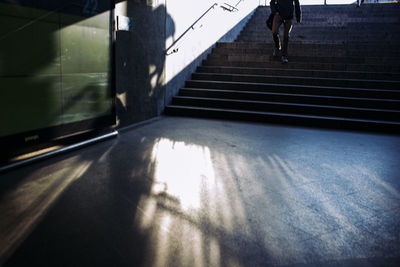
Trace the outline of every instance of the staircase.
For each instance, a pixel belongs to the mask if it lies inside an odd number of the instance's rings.
[[[313,6],[302,6],[303,23],[294,25],[289,43],[289,64],[282,64],[279,59],[272,58],[272,43],[271,32],[265,27],[265,21],[270,12],[269,7],[259,7],[234,43],[217,43],[212,52],[186,83],[165,110],[166,115],[190,116],[307,126],[400,133],[400,4],[366,4],[358,8],[353,5]]]

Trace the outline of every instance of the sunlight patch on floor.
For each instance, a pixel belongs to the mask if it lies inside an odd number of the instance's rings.
[[[214,184],[215,180],[215,176],[212,165],[209,148],[183,143],[185,142],[174,142],[168,139],[160,139],[153,149],[152,158],[155,163],[156,169],[154,177],[154,185],[152,189],[153,194],[165,193],[178,199],[183,210],[198,209],[201,207],[201,189],[206,184]]]

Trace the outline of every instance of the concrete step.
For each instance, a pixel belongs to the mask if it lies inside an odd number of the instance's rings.
[[[400,73],[400,66],[382,65],[351,64],[341,63],[315,63],[310,61],[309,63],[301,62],[293,62],[290,56],[289,57],[290,62],[287,64],[283,64],[279,61],[237,61],[231,61],[215,59],[208,59],[203,61],[202,64],[204,66],[222,66],[229,67],[262,68],[274,68],[297,69],[322,70],[348,71],[367,72],[396,73]]]
[[[388,15],[395,15],[400,13],[400,7],[395,3],[379,4],[369,3],[357,8],[353,5],[346,4],[324,5],[301,5],[303,15],[315,15],[338,15],[353,17],[360,17],[362,18],[369,14],[373,17],[376,15],[381,15],[383,11]],[[267,13],[269,14],[270,10],[270,6],[259,6],[255,15],[259,15]]]
[[[400,123],[387,121],[380,121],[342,118],[335,116],[331,117],[291,114],[267,112],[261,112],[237,110],[210,108],[184,106],[168,105],[165,110],[166,115],[215,118],[218,119],[242,120],[247,121],[263,122],[281,124],[295,125],[317,127],[333,128],[368,131],[389,132],[391,133],[400,131]]]
[[[345,31],[350,32],[364,31],[377,32],[400,32],[400,24],[386,23],[387,24],[367,23],[348,23],[345,25],[331,25],[325,26],[315,25],[311,25],[300,23],[302,24],[293,24],[292,31],[301,31],[308,32],[306,31],[314,32],[312,31],[319,32],[325,32],[334,31],[341,32]],[[256,23],[250,23],[246,25],[242,32],[263,32],[265,31],[270,32],[265,23],[266,18]]]
[[[392,66],[400,65],[399,63],[400,57],[387,55],[379,56],[373,54],[369,55],[352,56],[346,55],[340,55],[340,52],[335,55],[334,53],[330,54],[326,52],[323,54],[319,54],[323,51],[316,51],[316,54],[311,51],[304,51],[289,48],[288,51],[292,61],[299,62],[309,62],[311,61],[315,63],[335,63],[358,64],[394,65]],[[247,50],[247,52],[237,51],[224,51],[217,49],[206,58],[210,59],[226,61],[259,61],[263,62],[275,60],[272,56],[272,47],[261,50],[253,51]]]
[[[274,112],[292,114],[326,116],[336,116],[346,118],[367,119],[389,121],[400,122],[400,110],[374,109],[360,108],[337,106],[329,106],[319,105],[278,102],[273,102],[249,100],[222,99],[218,98],[206,98],[194,97],[178,96],[173,98],[172,105],[213,108],[266,112]]]
[[[400,89],[400,81],[375,80],[367,79],[369,80],[359,79],[343,79],[312,77],[290,76],[261,75],[240,74],[211,73],[192,73],[192,80],[217,81],[242,82],[263,83],[291,84],[302,85],[322,86],[359,88],[378,89],[393,90]]]
[[[343,37],[331,37],[320,35],[313,36],[297,35],[292,34],[290,40],[293,41],[304,44],[361,44],[367,42],[371,44],[378,45],[383,42],[390,42],[399,45],[400,43],[400,39],[396,38],[395,40],[390,37],[383,37],[380,39],[369,40],[353,38],[351,37],[347,38]],[[245,36],[247,37],[239,36],[235,41],[242,42],[251,42],[268,43],[272,43],[271,37],[267,35],[263,36]]]
[[[294,17],[293,21],[293,25],[294,29],[305,28],[305,29],[309,28],[316,27],[316,30],[339,29],[339,28],[352,30],[369,31],[377,31],[379,27],[382,27],[382,31],[388,32],[388,30],[392,29],[397,31],[400,23],[397,18],[393,18],[387,17],[382,20],[360,21],[356,20],[350,21],[346,18],[340,21],[339,19],[333,20],[324,19],[312,18],[313,19],[303,17],[301,23],[297,24]],[[266,25],[267,15],[265,18],[261,18],[256,21],[251,21],[242,29],[246,31],[248,30],[261,29],[267,29]],[[372,27],[368,27],[369,24]]]
[[[398,46],[390,43],[385,43],[381,42],[380,44],[336,44],[307,44],[307,45],[300,43],[293,42],[289,41],[289,46],[298,49],[326,50],[334,50],[353,51],[358,50],[362,51],[371,52],[375,50],[383,50],[398,51]],[[241,49],[243,48],[250,49],[248,48],[255,49],[262,49],[270,45],[263,42],[234,42],[230,43],[224,42],[218,42],[215,47],[228,48],[237,48]]]
[[[266,101],[279,102],[305,104],[351,107],[361,108],[399,110],[400,108],[400,100],[370,98],[350,97],[328,96],[316,95],[296,94],[295,92],[289,93],[259,92],[255,91],[225,90],[212,89],[190,88],[182,88],[179,92],[179,96],[209,98],[229,99],[240,100]]]
[[[290,40],[289,44],[291,43],[295,43],[305,45],[319,45],[323,44],[330,45],[340,45],[344,46],[351,45],[361,45],[366,42],[364,41],[360,41],[332,40],[318,40],[306,39],[302,37],[304,36],[298,36],[294,37],[291,37]],[[270,36],[264,35],[266,36],[259,38],[258,36],[256,39],[252,40],[248,39],[249,38],[243,39],[239,38],[235,40],[235,42],[240,43],[250,43],[248,42],[262,43],[266,45],[272,45],[272,40],[271,36]],[[379,41],[369,41],[368,43],[375,46],[378,46],[383,43]],[[399,45],[400,44],[394,43],[395,45]]]
[[[199,66],[196,71],[200,73],[222,73],[239,74],[262,75],[285,76],[291,76],[314,77],[332,78],[341,79],[369,79],[372,77],[377,80],[391,80],[400,81],[400,73],[390,73],[368,72],[335,71],[325,70],[292,69],[276,68],[256,68],[234,67],[212,66]]]
[[[365,29],[365,25],[358,27],[324,27],[320,29],[322,27],[317,27],[309,25],[295,24],[292,29],[291,36],[294,34],[309,35],[315,34],[328,35],[339,35],[356,36],[360,36],[360,33],[366,33],[369,35],[362,35],[363,38],[368,36],[373,39],[382,34],[390,36],[394,38],[399,38],[400,32],[400,25],[394,26],[389,24],[376,26],[376,24],[373,28]],[[265,24],[259,24],[252,27],[247,27],[242,30],[239,36],[246,34],[257,35],[271,35],[271,31]],[[279,29],[282,34],[283,31],[283,27]]]
[[[324,56],[302,55],[296,55],[296,51],[288,50],[291,62],[301,62],[324,63],[329,63],[333,64],[337,63],[344,64],[352,64],[379,65],[388,65],[396,67],[400,65],[397,62],[397,58],[383,57],[355,57],[341,56],[343,57],[335,56]],[[208,56],[207,59],[212,60],[226,61],[230,61],[237,62],[235,61],[256,62],[265,62],[276,61],[277,58],[272,57],[272,52],[264,54],[249,54],[251,53],[225,54],[213,53]]]
[[[309,56],[322,57],[329,57],[368,58],[380,58],[375,60],[387,61],[391,61],[397,64],[400,64],[400,49],[394,50],[377,50],[376,48],[369,50],[359,50],[355,49],[351,50],[337,49],[331,49],[327,48],[321,49],[314,49],[303,44],[301,45],[295,45],[289,44],[289,50],[293,56],[304,56],[311,57]],[[257,55],[271,55],[273,51],[273,44],[264,44],[262,48],[248,48],[245,46],[241,48],[234,48],[216,47],[212,49],[212,54],[229,55],[248,54]]]
[[[369,89],[359,88],[350,88],[327,86],[317,86],[305,85],[287,84],[265,83],[237,82],[215,81],[192,80],[188,80],[185,87],[188,88],[214,89],[262,92],[281,93],[289,93],[313,95],[349,97],[370,98],[385,99],[400,100],[400,90]]]
[[[316,30],[311,27],[304,28],[300,26],[298,27],[294,27],[291,32],[290,37],[299,36],[304,36],[309,38],[313,38],[324,37],[325,39],[329,39],[334,38],[341,39],[345,38],[351,40],[355,39],[359,39],[367,41],[372,41],[379,40],[383,38],[388,39],[398,40],[400,37],[400,29],[396,30],[388,29],[386,25],[386,30],[378,29],[374,31],[370,30],[366,31],[359,29],[342,29],[330,27],[320,31]],[[258,37],[271,36],[271,31],[265,27],[265,28],[259,30],[251,29],[244,31],[239,35],[238,39],[241,39],[253,37]],[[279,30],[282,36],[283,31],[283,28]]]
[[[376,18],[382,17],[383,22],[385,18],[389,18],[396,19],[395,21],[399,21],[398,15],[400,11],[399,5],[395,3],[389,4],[370,4],[364,5],[360,8],[357,8],[353,5],[325,5],[327,6],[319,5],[302,5],[302,14],[304,19],[322,20],[326,20],[333,21],[339,20],[343,21],[356,20],[361,22],[372,21],[376,20]],[[259,7],[253,17],[254,19],[265,16],[269,15],[271,11],[269,6],[265,7]]]
[[[370,26],[387,24],[396,25],[400,24],[398,14],[380,13],[376,18],[370,14],[366,15],[365,17],[361,16],[357,17],[346,14],[345,15],[331,14],[306,14],[302,13],[302,20],[300,24],[296,24],[296,18],[294,14],[292,22],[296,25],[300,25],[315,24],[312,26],[320,27],[331,26],[335,27],[346,26],[359,26],[363,25]],[[255,26],[265,22],[269,18],[270,12],[262,14],[257,14],[251,18],[248,22],[246,26],[247,27]],[[381,16],[384,15],[384,17]]]
[[[297,28],[292,30],[290,37],[292,38],[298,35],[306,38],[320,40],[328,40],[333,39],[350,40],[373,41],[391,40],[398,41],[400,37],[399,32],[376,31],[372,31],[364,32],[359,30],[355,31],[341,30],[343,31],[335,30],[326,30],[322,31],[310,30],[305,30],[301,28]],[[271,36],[271,32],[266,30],[262,31],[248,31],[244,32],[239,35],[238,39],[253,38],[261,38],[265,36]]]

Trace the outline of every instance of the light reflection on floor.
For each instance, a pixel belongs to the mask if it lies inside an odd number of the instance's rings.
[[[212,229],[209,233],[204,230],[208,227],[233,236],[233,232],[240,223],[244,234],[247,226],[247,219],[240,198],[230,195],[224,179],[216,176],[212,162],[211,153],[209,148],[181,142],[176,142],[162,137],[156,142],[151,156],[155,164],[154,182],[149,197],[143,197],[140,204],[140,218],[136,218],[143,230],[151,230],[155,244],[154,261],[148,265],[167,266],[173,262],[180,265],[207,266],[219,266],[221,261],[220,248],[221,244]],[[230,259],[232,266],[237,263],[234,259]]]
[[[4,195],[0,204],[0,212],[1,216],[0,225],[0,252],[0,259],[6,258],[33,229],[40,220],[44,216],[65,190],[85,173],[90,167],[92,162],[87,160],[83,160],[78,156],[68,159],[64,167],[56,170],[55,172],[47,173],[46,170],[39,170],[31,174],[23,180],[21,184],[13,190]],[[69,168],[72,164],[75,168]]]
[[[154,185],[152,189],[152,194],[158,194],[165,193],[172,197],[176,197],[182,209],[186,211],[190,209],[199,209],[201,205],[201,191],[202,187],[215,184],[215,177],[210,156],[210,152],[208,148],[194,145],[187,145],[182,142],[174,142],[167,139],[160,139],[155,145],[153,151],[152,158],[155,163],[156,169],[154,177]]]
[[[301,264],[313,260],[327,260],[337,261],[368,257],[374,254],[374,242],[364,243],[369,237],[360,225],[365,221],[371,221],[378,214],[350,198],[358,195],[372,184],[392,197],[394,208],[400,208],[398,191],[372,173],[350,164],[342,166],[325,166],[331,173],[330,180],[314,176],[318,173],[307,173],[296,163],[273,154],[251,160],[239,154],[218,152],[209,147],[174,141],[167,138],[160,138],[155,142],[151,156],[155,166],[154,181],[150,195],[142,197],[135,222],[145,231],[151,233],[152,255],[146,256],[146,265],[159,266],[218,266],[222,265],[237,266],[247,265],[246,259],[255,256],[256,260],[255,264]]]

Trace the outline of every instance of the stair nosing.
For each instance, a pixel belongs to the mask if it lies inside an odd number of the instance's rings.
[[[373,56],[375,57],[369,56],[354,56],[356,55],[350,56],[343,55],[341,56],[327,56],[321,55],[315,56],[317,55],[311,55],[315,58],[324,59],[336,59],[349,60],[360,59],[369,60],[380,59],[383,57],[381,56]],[[258,53],[244,53],[232,54],[227,52],[223,53],[218,51],[214,51],[212,52],[213,56],[243,56],[241,55],[249,56],[247,55],[254,56],[260,56],[260,54]],[[304,55],[290,55],[291,59],[295,58],[308,57],[312,56],[309,54],[313,54],[312,51],[308,53],[304,53]],[[272,53],[272,49],[270,54],[262,54],[262,56],[270,57]],[[387,59],[393,58],[393,56],[385,56],[386,60]],[[354,64],[366,64],[364,63],[351,63]],[[400,58],[400,56],[395,56],[396,58]],[[299,62],[297,61],[292,61],[295,62]],[[383,63],[378,63],[381,64]]]
[[[301,68],[296,68],[296,64],[301,65],[299,64],[306,65],[312,65],[334,66],[338,67],[337,66],[349,68],[358,67],[363,66],[368,68],[371,67],[384,67],[389,65],[383,64],[360,64],[338,63],[330,63],[324,62],[312,63],[297,61],[292,61],[288,67],[287,70],[291,69],[296,70]],[[247,64],[269,64],[267,63],[274,64],[282,64],[281,62],[275,61],[270,61],[266,62],[262,61],[233,61],[223,60],[225,61],[221,61],[221,65],[211,65],[214,66],[226,66],[227,62],[233,65],[236,64],[246,63]],[[392,72],[394,71],[387,72],[389,71],[385,71],[376,73],[400,73],[397,71]],[[204,60],[207,64],[207,62],[216,60],[218,59],[206,59]],[[399,68],[400,70],[400,66],[396,65],[390,65],[390,67]],[[316,70],[320,70],[320,66],[319,67],[315,69]],[[211,64],[215,64],[215,62],[211,62]],[[346,70],[341,70],[344,71],[348,71]],[[310,69],[315,70],[312,68]]]
[[[250,74],[220,73],[213,73],[199,72],[195,72],[191,74],[194,75],[209,75],[224,76],[222,75],[237,77],[250,77],[258,78],[262,77],[271,78],[290,79],[294,79],[315,80],[319,80],[323,81],[330,80],[334,81],[336,80],[340,81],[357,82],[374,82],[399,83],[400,86],[400,81],[386,80],[377,80],[355,79],[347,79],[349,78],[343,79],[335,78],[317,77],[291,76],[269,75]]]
[[[309,115],[289,113],[269,112],[252,111],[246,110],[225,109],[213,108],[203,107],[187,106],[170,105],[166,106],[169,108],[186,109],[197,109],[213,111],[223,111],[235,113],[261,114],[269,115],[279,115],[284,116],[297,117],[313,119],[336,120],[350,121],[365,122],[370,122],[375,123],[399,125],[400,127],[400,122],[390,121],[370,120],[366,119],[348,118],[341,117],[323,116]]]
[[[393,89],[394,90],[382,89],[376,89],[378,88],[372,89],[368,88],[346,87],[322,86],[308,85],[289,84],[273,83],[267,83],[245,82],[239,82],[225,81],[203,80],[199,80],[189,79],[191,80],[187,80],[187,82],[191,82],[210,83],[233,84],[239,84],[243,85],[247,84],[254,85],[261,85],[285,87],[294,87],[322,89],[345,90],[369,91],[382,92],[400,92],[400,88],[399,90]]]
[[[308,64],[313,65],[311,64],[338,65],[345,65],[346,67],[361,66],[365,66],[369,67],[374,66],[382,67],[384,66],[388,66],[388,64],[382,63],[377,64],[369,63],[350,63],[345,61],[343,62],[311,62],[292,60],[290,55],[289,54],[290,64]],[[238,63],[237,62],[243,63],[241,62],[250,63],[278,63],[283,64],[279,61],[270,60],[268,61],[255,61],[251,59],[249,60],[245,59],[231,60],[227,59],[214,58],[218,56],[210,54],[211,58],[209,57],[208,56],[206,60],[219,60],[222,62]],[[397,64],[390,64],[389,66],[395,67],[399,67],[399,65]],[[266,55],[267,57],[271,57],[270,55]],[[228,55],[222,55],[225,56],[230,56]],[[345,58],[347,57],[342,57]]]
[[[209,100],[220,102],[225,101],[225,102],[244,103],[253,104],[251,103],[258,104],[275,105],[298,106],[302,106],[312,108],[326,108],[335,109],[365,111],[387,112],[388,113],[399,113],[400,115],[400,110],[384,109],[361,108],[357,107],[338,106],[334,105],[331,106],[327,105],[302,104],[300,103],[293,103],[274,101],[273,102],[269,101],[246,100],[229,99],[221,98],[198,97],[182,96],[175,96],[174,98],[186,99],[190,99]]]
[[[236,69],[240,69],[259,70],[263,70],[284,71],[296,71],[315,72],[319,72],[340,73],[344,73],[342,72],[353,74],[379,74],[379,75],[383,74],[400,75],[400,72],[381,72],[361,71],[353,71],[337,70],[333,70],[313,69],[298,69],[278,68],[272,68],[252,67],[244,67],[226,66],[214,65],[216,66],[210,65],[206,65],[208,66],[206,66],[202,65],[197,67],[206,68],[219,68]]]
[[[360,100],[371,101],[398,102],[400,105],[400,100],[394,99],[390,99],[370,98],[351,97],[339,96],[321,95],[299,94],[295,94],[276,92],[251,91],[243,90],[226,90],[220,89],[198,88],[194,88],[184,87],[180,89],[186,90],[205,91],[222,92],[231,93],[229,92],[236,93],[243,93],[254,94],[275,95],[292,96],[296,96],[303,97],[301,96],[316,98],[328,98],[341,99]]]

